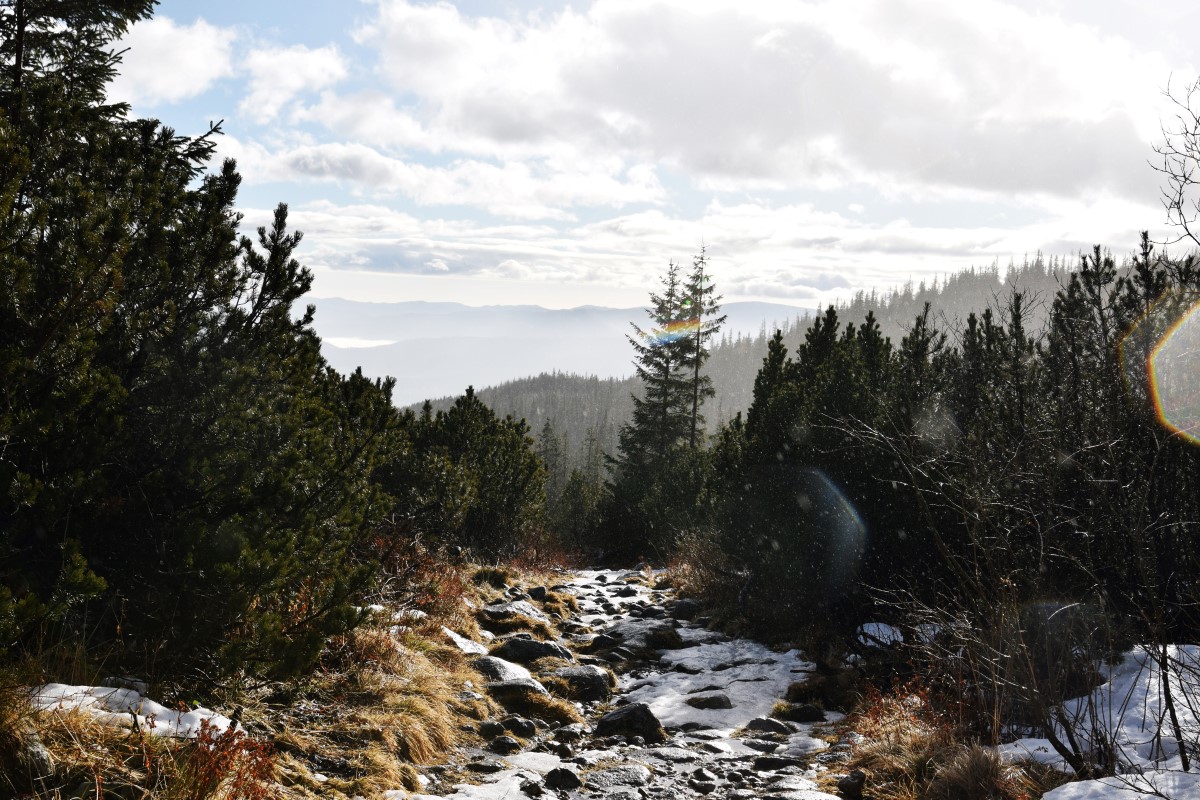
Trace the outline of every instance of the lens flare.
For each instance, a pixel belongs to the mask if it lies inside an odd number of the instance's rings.
[[[1150,394],[1158,420],[1165,428],[1195,444],[1200,444],[1200,301],[1186,310],[1158,341],[1147,359],[1147,370]]]
[[[655,331],[654,340],[657,345],[676,341],[695,334],[700,328],[699,316],[670,322],[662,329]]]
[[[835,595],[851,585],[857,575],[865,551],[867,535],[866,527],[854,506],[837,485],[818,469],[806,468],[800,472],[796,502],[807,514],[812,516],[823,534],[826,551],[826,589]]]

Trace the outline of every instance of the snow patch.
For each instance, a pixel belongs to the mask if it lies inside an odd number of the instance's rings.
[[[145,697],[134,689],[88,686],[79,686],[51,683],[29,690],[33,707],[40,711],[61,711],[78,710],[91,715],[97,722],[131,728],[135,723],[140,730],[149,731],[152,735],[194,739],[205,721],[216,731],[225,732],[231,724],[230,719],[209,709],[199,708],[189,711],[173,710]]]

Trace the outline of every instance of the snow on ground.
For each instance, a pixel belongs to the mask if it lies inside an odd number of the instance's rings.
[[[776,653],[756,642],[736,639],[724,642],[701,644],[679,650],[661,651],[663,662],[687,671],[669,671],[642,679],[621,678],[621,686],[630,701],[646,703],[664,726],[681,726],[687,723],[697,723],[728,734],[755,718],[769,715],[775,703],[784,696],[790,683],[803,679],[815,666],[804,659],[798,650]],[[696,695],[723,694],[730,698],[732,709],[697,709],[685,702]]]
[[[216,731],[223,732],[229,728],[231,722],[229,718],[205,708],[183,711],[173,710],[145,697],[132,689],[90,686],[79,686],[51,683],[30,690],[33,708],[43,711],[71,710],[77,709],[92,716],[97,722],[131,728],[135,723],[140,730],[149,731],[152,735],[191,738],[197,736],[204,720]]]
[[[1046,800],[1117,800],[1146,794],[1178,800],[1200,799],[1200,684],[1200,645],[1171,645],[1166,652],[1173,668],[1170,683],[1186,749],[1191,757],[1191,773],[1183,773],[1180,752],[1167,711],[1161,669],[1153,656],[1143,647],[1126,654],[1120,664],[1105,668],[1107,681],[1088,696],[1069,701],[1063,705],[1069,719],[1076,720],[1076,734],[1084,748],[1111,739],[1123,774],[1116,777],[1069,784],[1045,795]],[[1001,746],[1000,751],[1011,760],[1030,758],[1066,771],[1070,770],[1046,739],[1026,739]]]

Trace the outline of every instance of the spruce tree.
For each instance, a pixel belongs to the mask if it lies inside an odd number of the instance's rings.
[[[692,330],[689,336],[689,346],[685,352],[685,367],[690,364],[690,381],[692,390],[690,420],[689,447],[695,449],[698,443],[698,431],[705,421],[699,412],[701,402],[714,396],[711,378],[701,370],[709,355],[708,341],[718,333],[726,317],[717,315],[720,309],[720,296],[715,294],[715,287],[706,269],[708,265],[706,253],[702,247],[701,253],[693,259],[693,268],[686,280],[681,308],[686,317],[686,327]]]

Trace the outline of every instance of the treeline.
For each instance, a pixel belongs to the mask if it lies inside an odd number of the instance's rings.
[[[239,234],[235,202],[240,178],[231,160],[209,169],[216,129],[189,139],[104,100],[118,58],[110,49],[130,24],[151,14],[150,0],[10,5],[0,17],[0,368],[0,659],[76,651],[144,676],[190,673],[216,680],[228,674],[292,674],[310,666],[328,637],[356,625],[365,596],[404,589],[391,574],[415,547],[454,544],[498,559],[541,530],[543,474],[524,423],[498,417],[469,392],[442,412],[400,412],[391,403],[392,383],[337,373],[324,362],[309,310],[294,317],[293,306],[309,289],[313,276],[292,257],[301,234],[288,231],[284,204],[254,241]]]
[[[1175,260],[1156,253],[1146,237],[1124,270],[1098,248],[1083,257],[1045,304],[1044,324],[1036,324],[1029,292],[1014,289],[968,317],[958,332],[940,328],[929,304],[919,311],[898,343],[885,335],[873,313],[848,321],[831,306],[791,348],[776,334],[754,380],[748,412],[720,428],[709,447],[692,447],[676,435],[660,461],[640,469],[635,485],[613,478],[596,541],[625,552],[652,552],[689,562],[708,587],[765,632],[799,631],[844,634],[867,614],[899,616],[897,597],[910,606],[962,611],[959,619],[987,628],[1001,611],[1052,602],[1100,610],[1107,630],[1160,640],[1185,640],[1199,633],[1196,528],[1200,521],[1200,456],[1196,302],[1200,302],[1200,265],[1193,256]]]
[[[929,283],[907,284],[885,292],[860,292],[834,307],[841,318],[859,320],[873,312],[883,335],[898,342],[927,302],[931,307],[931,320],[953,339],[960,334],[970,313],[995,304],[1015,290],[1027,295],[1028,325],[1035,330],[1044,327],[1052,297],[1066,282],[1071,270],[1059,256],[1038,256],[1002,270],[998,265],[969,269]],[[583,468],[587,459],[586,441],[597,440],[606,454],[616,454],[619,428],[631,419],[634,397],[641,389],[636,377],[617,379],[555,372],[517,379],[477,390],[478,397],[498,414],[526,420],[533,431],[542,431],[548,422],[566,450],[566,469]],[[799,310],[795,317],[769,329],[766,322],[756,334],[722,332],[711,344],[706,370],[716,393],[706,405],[706,430],[709,436],[752,405],[754,379],[776,329],[781,331],[786,341],[798,340],[814,321],[813,313]],[[431,400],[434,409],[448,409],[456,398],[446,397]],[[1127,259],[1120,268],[1128,269]]]

